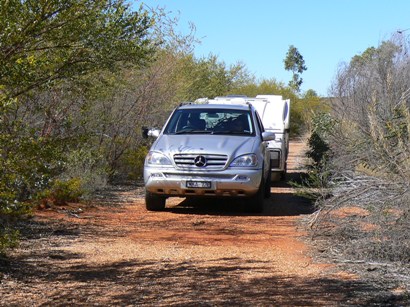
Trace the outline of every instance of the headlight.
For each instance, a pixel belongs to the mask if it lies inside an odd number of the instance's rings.
[[[159,152],[149,152],[146,158],[146,164],[150,165],[163,166],[168,165],[172,165],[171,161],[163,154]]]
[[[232,167],[254,167],[258,165],[258,160],[255,154],[246,154],[248,155],[243,155],[238,157],[234,159],[230,165]]]

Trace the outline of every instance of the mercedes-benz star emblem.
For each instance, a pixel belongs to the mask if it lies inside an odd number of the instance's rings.
[[[203,156],[197,156],[194,160],[194,164],[198,167],[202,167],[206,166],[206,158]]]

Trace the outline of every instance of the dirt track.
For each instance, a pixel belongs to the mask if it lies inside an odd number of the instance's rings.
[[[228,200],[220,201],[190,202],[179,199],[168,200],[166,212],[149,212],[145,210],[140,188],[115,188],[105,193],[92,205],[71,204],[67,206],[37,211],[21,247],[13,253],[10,262],[0,264],[0,306],[57,306],[76,305],[93,306],[97,305],[112,306],[200,306],[320,306],[369,304],[376,303],[378,290],[329,264],[315,262],[311,256],[311,251],[304,238],[305,232],[298,225],[302,218],[313,211],[305,200],[294,195],[294,191],[286,182],[272,187],[272,197],[266,201],[264,213],[256,215],[248,215],[236,204]],[[292,141],[289,161],[289,177],[295,179],[299,178],[303,143]]]

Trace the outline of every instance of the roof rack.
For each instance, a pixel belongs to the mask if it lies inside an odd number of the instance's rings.
[[[224,97],[233,98],[247,98],[247,95],[237,95],[233,94],[231,95],[227,95]]]
[[[194,103],[192,102],[188,101],[186,102],[182,102],[178,105],[181,106],[186,105],[190,105]]]

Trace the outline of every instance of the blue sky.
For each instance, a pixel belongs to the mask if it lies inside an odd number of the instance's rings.
[[[150,8],[163,7],[172,15],[180,18],[178,31],[187,34],[189,21],[196,25],[196,37],[203,41],[195,48],[195,56],[200,57],[213,54],[228,65],[241,61],[256,78],[275,79],[286,84],[291,78],[291,73],[285,70],[283,62],[290,45],[294,45],[303,56],[308,69],[302,75],[303,80],[302,91],[312,89],[322,96],[327,96],[328,90],[341,62],[349,62],[354,55],[361,53],[371,46],[377,47],[382,41],[390,38],[397,30],[410,28],[410,0],[295,0],[289,1],[281,0],[142,0]],[[410,29],[403,34],[410,35]]]

